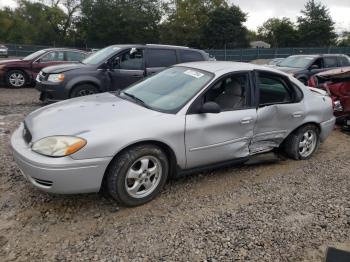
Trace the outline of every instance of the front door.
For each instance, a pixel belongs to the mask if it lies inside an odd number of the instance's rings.
[[[201,104],[208,102],[216,102],[221,108],[221,113],[209,113],[203,114],[198,110],[190,110],[186,117],[186,126],[185,137],[187,164],[187,168],[191,168],[235,159],[245,157],[249,155],[249,145],[253,135],[253,130],[256,119],[256,108],[252,108],[250,99],[251,89],[250,78],[248,73],[242,73],[238,74],[231,74],[220,79],[210,87],[210,89],[198,98],[191,107],[199,109]]]
[[[259,105],[257,111],[257,121],[254,130],[254,136],[250,148],[251,154],[268,151],[280,145],[282,141],[286,138],[288,134],[300,125],[305,116],[304,104],[302,100],[302,94],[298,87],[291,83],[287,77],[278,74],[262,72],[258,72],[256,75],[257,81],[256,80],[259,97]]]
[[[35,61],[32,64],[33,79],[35,79],[37,74],[44,68],[49,66],[61,64],[66,63],[64,51],[51,51],[46,54],[45,54]]]
[[[143,49],[138,49],[132,48],[120,54],[113,58],[111,64],[112,68],[106,71],[109,76],[111,80],[111,85],[110,90],[118,90],[123,89],[136,82],[144,78],[144,55]]]

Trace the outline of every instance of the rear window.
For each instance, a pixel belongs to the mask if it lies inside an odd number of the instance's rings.
[[[326,68],[338,67],[337,66],[337,57],[324,57],[324,64]]]
[[[160,49],[148,49],[147,56],[147,67],[167,67],[173,65],[177,63],[176,55],[176,51],[174,50]]]
[[[340,58],[339,56],[340,66],[349,66],[350,64],[349,58],[344,56],[340,56]]]
[[[187,50],[180,50],[180,61],[183,63],[197,61],[203,61],[204,59],[202,55],[199,52]]]

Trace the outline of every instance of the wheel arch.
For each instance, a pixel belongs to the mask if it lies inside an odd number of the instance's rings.
[[[133,147],[141,145],[154,145],[160,147],[164,152],[169,162],[169,169],[170,173],[169,174],[169,178],[171,178],[175,176],[177,172],[178,167],[177,163],[177,159],[174,150],[167,144],[163,142],[156,140],[142,140],[144,141],[139,141],[128,145],[120,149],[113,157],[110,161],[104,173],[102,181],[101,188],[102,189],[104,188],[104,184],[106,180],[106,175],[113,161],[121,154],[127,150]]]
[[[286,136],[281,144],[282,146],[284,143],[291,134],[293,134],[299,129],[307,125],[312,125],[316,126],[320,134],[321,130],[321,125],[318,123],[314,121],[308,121],[310,122],[306,122],[297,127],[293,130]]]

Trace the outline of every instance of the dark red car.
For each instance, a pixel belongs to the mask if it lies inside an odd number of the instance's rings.
[[[327,91],[332,98],[334,106],[334,113],[337,118],[339,124],[350,125],[350,67],[344,67],[342,68],[334,69],[317,74],[310,78],[308,85],[314,87],[320,88]]]
[[[1,83],[13,88],[18,88],[22,87],[26,85],[31,85],[35,83],[35,79],[38,73],[45,67],[58,64],[80,62],[88,56],[88,53],[80,50],[74,49],[53,48],[51,49],[46,49],[40,50],[25,57],[21,59],[9,60],[0,60],[0,81]]]

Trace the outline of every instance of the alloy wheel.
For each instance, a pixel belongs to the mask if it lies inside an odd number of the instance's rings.
[[[315,149],[317,144],[317,135],[315,131],[313,130],[307,130],[303,135],[299,143],[299,152],[301,156],[305,158],[311,155]]]
[[[16,72],[14,73],[12,73],[9,77],[9,82],[12,86],[17,87],[22,87],[25,83],[25,78],[23,74]]]
[[[125,179],[125,187],[127,192],[131,197],[138,198],[143,198],[151,194],[157,187],[161,179],[162,173],[162,168],[160,160],[153,156],[143,156],[135,161],[128,170]]]

